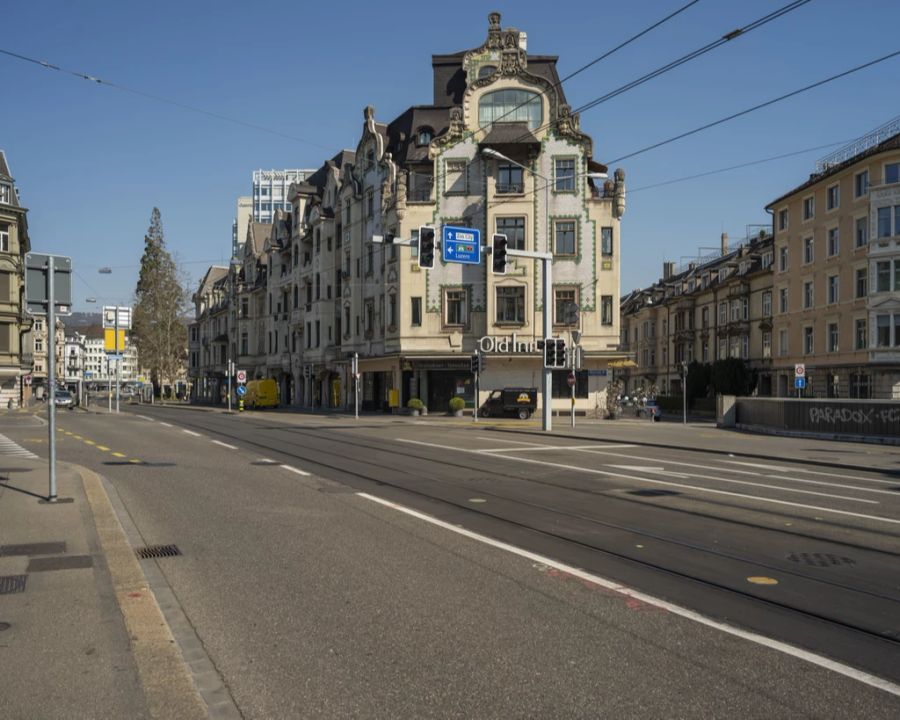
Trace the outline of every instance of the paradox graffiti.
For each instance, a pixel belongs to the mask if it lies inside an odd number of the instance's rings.
[[[835,425],[839,423],[852,423],[858,425],[871,425],[877,422],[886,423],[900,423],[900,408],[886,408],[882,409],[870,408],[822,407],[809,407],[809,422],[813,425]]]

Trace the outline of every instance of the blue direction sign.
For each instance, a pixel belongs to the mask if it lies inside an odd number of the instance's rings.
[[[806,377],[795,377],[795,389],[801,390],[806,388]]]
[[[236,388],[236,392],[239,397],[243,397],[246,394],[247,390],[245,386],[243,385],[238,385]]]
[[[451,262],[465,264],[481,264],[481,249],[480,230],[472,228],[449,226],[444,225],[442,229],[442,255],[444,262]]]

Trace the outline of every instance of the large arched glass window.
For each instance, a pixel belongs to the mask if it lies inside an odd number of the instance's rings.
[[[542,103],[538,94],[524,90],[506,89],[488,93],[482,96],[479,103],[479,124],[483,126],[496,122],[527,122],[529,129],[536,129],[542,123]]]

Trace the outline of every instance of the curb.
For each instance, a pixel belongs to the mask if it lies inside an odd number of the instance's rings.
[[[113,508],[99,475],[82,466],[71,465],[80,477],[91,509],[99,541],[106,560],[115,596],[131,640],[131,647],[149,710],[153,719],[166,720],[171,718],[200,719],[208,717],[207,708],[196,687],[183,657]]]

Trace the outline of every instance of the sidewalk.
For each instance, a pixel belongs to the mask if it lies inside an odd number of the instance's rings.
[[[67,718],[142,718],[206,717],[206,713],[188,677],[181,660],[173,671],[171,637],[134,555],[109,504],[99,476],[77,466],[58,462],[57,477],[59,502],[51,504],[42,499],[48,494],[48,462],[0,455],[0,675],[3,687],[0,697],[0,714],[5,720]],[[148,661],[172,674],[158,687]]]

